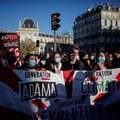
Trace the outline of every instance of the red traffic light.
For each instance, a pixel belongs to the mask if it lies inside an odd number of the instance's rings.
[[[54,13],[52,14],[51,15],[51,28],[52,30],[56,30],[61,26],[59,24],[60,20],[59,15],[60,17],[60,13]]]
[[[58,18],[60,15],[60,13],[53,13],[52,16],[52,18]]]

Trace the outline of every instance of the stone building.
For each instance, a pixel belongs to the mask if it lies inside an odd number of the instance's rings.
[[[26,19],[22,21],[19,21],[19,29],[20,37],[20,41],[24,41],[28,39],[30,39],[34,42],[38,42],[39,43],[38,50],[38,51],[42,53],[51,51],[52,49],[53,51],[54,37],[55,36],[41,32],[40,31],[38,24],[39,23],[35,23],[32,19]],[[63,36],[57,35],[56,37],[56,41],[58,45],[59,48],[59,44],[70,44],[74,43],[72,41],[72,37],[67,35],[61,35]]]
[[[105,5],[100,5],[97,7],[92,9],[88,9],[87,12],[86,12],[81,15],[76,17],[74,23],[73,31],[73,35],[74,43],[79,44],[83,50],[84,49],[86,51],[99,50],[103,49],[104,50],[111,50],[120,47],[120,7],[115,7],[108,4],[103,4]]]

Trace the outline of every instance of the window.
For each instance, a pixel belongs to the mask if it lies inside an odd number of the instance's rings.
[[[48,37],[50,36],[46,34],[46,37]]]
[[[118,24],[117,19],[115,22],[115,25],[117,28]]]
[[[42,34],[42,37],[45,37],[45,34]]]
[[[28,24],[28,28],[30,28],[30,24]]]
[[[112,13],[110,11],[109,13],[109,18],[113,17],[112,16]]]
[[[36,28],[34,24],[33,23],[33,28]]]
[[[106,21],[107,25],[106,23],[107,26],[111,26],[111,22],[108,18]]]
[[[105,26],[107,24],[106,21],[107,20],[102,19],[101,22],[102,26]]]
[[[116,19],[117,16],[115,12],[113,15],[113,17]]]
[[[96,26],[96,21],[94,21],[93,24],[93,28],[97,27]]]
[[[108,10],[111,10],[111,6],[108,6]]]
[[[120,27],[120,20],[116,23],[118,23],[118,27]]]
[[[112,20],[112,25],[114,28],[116,24],[115,20]]]
[[[23,27],[26,28],[26,25],[24,23]]]
[[[106,12],[102,12],[102,17],[104,18],[106,14],[104,13]]]
[[[35,34],[34,32],[34,36],[37,36],[36,32]]]
[[[50,35],[50,39],[51,38],[54,36]]]
[[[40,39],[41,43],[43,42],[42,38],[41,41]]]

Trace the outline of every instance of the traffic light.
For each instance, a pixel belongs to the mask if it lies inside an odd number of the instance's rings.
[[[60,27],[59,21],[60,23],[60,19],[59,16],[60,18],[60,13],[55,13],[51,14],[51,29],[55,31]]]

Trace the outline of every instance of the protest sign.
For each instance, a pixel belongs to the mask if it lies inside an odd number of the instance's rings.
[[[99,120],[106,119],[110,119],[114,118],[119,119],[120,112],[115,108],[120,107],[120,68],[116,68],[118,69],[114,69],[95,71],[62,71],[59,73],[53,73],[47,70],[41,71],[35,69],[21,70],[14,70],[0,69],[0,97],[1,95],[0,104],[0,113],[1,111],[0,119],[4,119],[7,113],[9,118],[17,120],[18,117],[22,116],[21,119],[26,119],[30,120],[32,119],[37,120],[41,119],[42,120],[70,120],[77,120],[81,119],[82,120],[91,119],[91,117],[95,120],[99,118]]]

